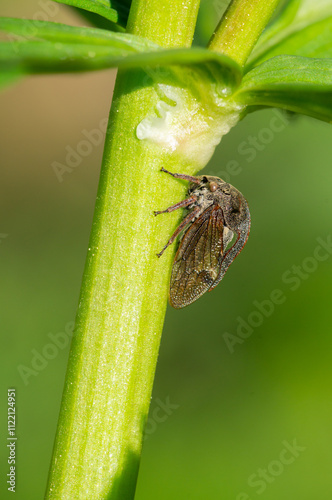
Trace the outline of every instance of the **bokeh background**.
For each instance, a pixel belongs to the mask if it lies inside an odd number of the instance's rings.
[[[287,117],[279,112],[268,110],[250,115],[224,138],[205,172],[224,177],[240,189],[249,201],[252,218],[252,228],[248,244],[217,289],[184,310],[167,312],[137,489],[137,500],[202,499],[330,500],[332,493],[332,412],[331,313],[332,251],[319,250],[325,261],[317,261],[318,246],[332,238],[332,126],[304,117]],[[84,132],[99,128],[101,121],[108,115],[115,73],[105,71],[86,75],[33,77],[4,90],[0,97],[1,120],[0,143],[1,157],[0,210],[1,404],[0,421],[1,443],[0,499],[12,498],[6,488],[7,459],[6,438],[6,399],[8,387],[15,387],[17,394],[17,500],[43,499],[60,403],[69,346],[47,348],[56,334],[67,331],[75,315],[91,224],[103,146],[99,144],[59,181],[53,169],[54,162],[64,163],[68,147],[75,150],[84,138]],[[2,0],[0,15],[31,18],[51,6],[55,13],[48,20],[75,24],[85,23],[66,7],[47,1],[26,0],[13,2]],[[202,10],[199,39],[204,40],[226,2],[213,2],[207,17]],[[277,290],[282,303],[272,307],[266,303]],[[32,360],[46,349],[49,359],[45,362]],[[238,332],[240,322],[256,324]],[[256,314],[263,303],[269,314]]]

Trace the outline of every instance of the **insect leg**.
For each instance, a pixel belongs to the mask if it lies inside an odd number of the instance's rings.
[[[195,207],[182,221],[173,234],[169,240],[160,253],[157,254],[158,257],[162,257],[161,256],[164,252],[168,246],[169,246],[173,243],[175,239],[185,226],[193,219],[194,219],[200,210],[200,207]]]
[[[202,180],[197,177],[184,174],[173,173],[168,171],[162,167],[161,170],[162,171],[176,178],[178,178],[186,180],[197,184],[201,184]]]
[[[196,201],[197,201],[197,197],[193,195],[186,199],[179,202],[173,205],[162,211],[154,211],[154,214],[155,216],[163,213],[168,213],[176,210],[179,208],[185,207]]]

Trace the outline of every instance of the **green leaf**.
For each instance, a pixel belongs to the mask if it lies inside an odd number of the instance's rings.
[[[98,29],[77,27],[43,21],[36,21],[8,18],[0,18],[0,30],[10,33],[10,40],[0,43],[0,71],[20,71],[24,74],[58,72],[86,71],[90,70],[119,67],[123,68],[146,67],[177,66],[177,76],[181,71],[180,66],[196,66],[209,72],[217,82],[233,87],[239,83],[241,76],[241,71],[236,63],[227,57],[209,50],[198,48],[170,49],[166,50],[143,38],[134,35],[123,33],[116,33]]]
[[[133,35],[122,33],[116,33],[105,30],[94,28],[76,27],[63,24],[45,21],[39,21],[24,19],[10,18],[0,17],[0,30],[9,34],[9,39],[12,44],[23,42],[27,44],[32,41],[39,41],[43,40],[48,41],[66,43],[75,43],[79,45],[89,44],[104,45],[127,49],[131,47],[132,51],[157,50],[159,46],[145,39]]]
[[[248,105],[247,111],[259,107],[279,107],[293,112],[300,113],[330,122],[332,121],[332,59],[317,59],[294,56],[278,56],[263,63],[247,73],[244,77],[240,86],[233,96],[237,103]]]
[[[123,1],[103,0],[54,0],[58,3],[66,4],[66,5],[78,8],[92,13],[97,14],[125,28],[127,22],[131,1],[127,0]]]
[[[75,12],[86,20],[91,25],[96,28],[98,28],[110,31],[122,32],[126,31],[124,27],[109,20],[97,14],[73,7],[70,7],[71,10]]]
[[[268,59],[283,54],[309,57],[332,58],[332,0],[290,0],[286,7],[262,35],[248,61],[246,70],[250,69],[255,66]]]

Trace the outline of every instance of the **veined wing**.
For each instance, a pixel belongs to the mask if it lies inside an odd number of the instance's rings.
[[[193,302],[208,290],[214,282],[218,276],[223,253],[224,227],[222,209],[217,205],[212,205],[203,212],[198,219],[193,222],[185,233],[182,238],[174,260],[171,278],[170,291],[170,301],[172,306],[176,308],[181,308],[186,306]]]

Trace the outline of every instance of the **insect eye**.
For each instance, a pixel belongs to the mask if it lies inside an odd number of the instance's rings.
[[[218,188],[218,187],[217,183],[213,182],[210,182],[209,187],[209,188],[211,192],[215,192]]]

